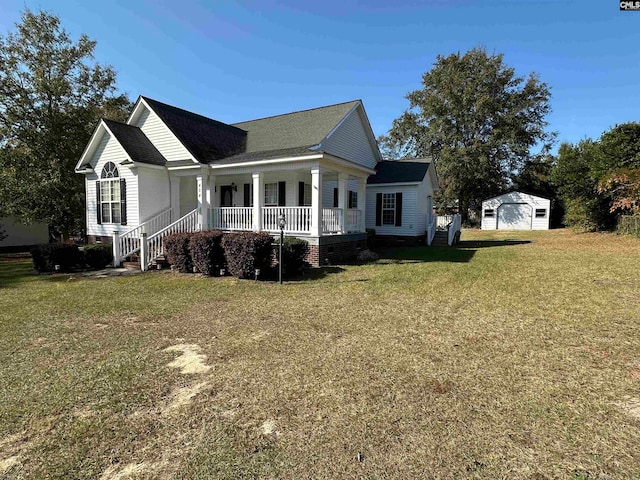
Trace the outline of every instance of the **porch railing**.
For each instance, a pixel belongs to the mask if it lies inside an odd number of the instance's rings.
[[[311,207],[306,206],[290,207],[281,206],[279,207],[262,207],[262,229],[266,231],[279,231],[279,215],[284,213],[286,221],[285,232],[290,233],[308,233],[311,229],[311,219],[312,211]]]
[[[117,236],[117,242],[114,242],[114,266],[119,265],[124,259],[140,250],[140,237],[143,231],[150,235],[152,235],[158,231],[171,223],[172,209],[170,208],[153,216],[136,227],[122,234]]]
[[[353,209],[351,208],[346,210],[346,227],[345,229],[347,233],[355,232],[359,232],[363,230],[362,225],[363,218],[362,217],[362,211],[358,209]]]
[[[461,217],[459,214],[455,214],[452,219],[448,227],[448,245],[451,246],[456,242],[458,237],[457,233],[461,231]]]
[[[438,217],[434,215],[427,215],[427,222],[426,237],[427,245],[431,245],[435,236],[437,229],[437,225]]]
[[[192,232],[199,231],[201,227],[199,220],[199,209],[196,208],[181,218],[155,233],[147,237],[146,234],[142,234],[141,249],[141,269],[146,271],[152,260],[164,254],[164,249],[163,240],[167,235],[175,233]]]
[[[338,208],[323,208],[322,221],[322,233],[338,233],[342,231],[342,209]]]
[[[438,215],[437,218],[437,230],[444,231],[448,230],[448,225],[453,221],[454,215]]]
[[[253,207],[222,207],[220,208],[214,208],[210,209],[210,224],[212,229],[231,230],[251,230],[253,226]]]

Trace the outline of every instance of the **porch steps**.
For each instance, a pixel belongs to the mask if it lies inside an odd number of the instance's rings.
[[[139,255],[134,254],[126,258],[122,263],[122,267],[131,270],[141,270],[141,264]],[[161,269],[168,268],[168,261],[164,255],[160,255],[160,256],[153,260],[150,266],[154,269],[156,268]]]
[[[431,244],[431,246],[448,246],[448,232],[446,231],[436,231],[435,235]]]

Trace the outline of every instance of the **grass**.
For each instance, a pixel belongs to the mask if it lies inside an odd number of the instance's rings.
[[[135,276],[100,279],[31,274],[28,260],[7,256],[0,258],[0,477],[5,478],[309,478],[564,478],[583,479],[640,478],[640,387],[640,241],[610,234],[580,234],[560,230],[545,232],[464,232],[460,249],[412,248],[388,250],[375,265],[334,267],[284,285],[156,272]],[[209,372],[189,375],[167,365],[180,354],[163,350],[178,344],[197,345]]]

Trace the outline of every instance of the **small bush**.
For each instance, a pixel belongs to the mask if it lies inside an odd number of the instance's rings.
[[[362,263],[366,263],[373,262],[377,261],[379,258],[378,254],[370,250],[364,250],[360,252],[359,252],[357,256],[357,261]]]
[[[43,244],[32,247],[31,252],[34,269],[39,273],[55,271],[55,265],[60,265],[60,271],[70,271],[83,264],[83,256],[78,247],[72,244],[56,243],[50,244]]]
[[[371,228],[366,228],[367,238],[366,242],[368,250],[369,249],[371,249],[375,247],[375,241],[376,233],[375,229]]]
[[[102,269],[112,262],[113,258],[113,249],[112,244],[90,244],[85,246],[83,250],[84,254],[84,262],[92,269],[97,270]]]
[[[273,239],[270,234],[263,232],[243,232],[241,233],[232,233],[224,235],[222,241],[222,245],[229,273],[235,277],[247,279],[255,277],[255,270],[260,269],[263,273],[267,272],[271,265],[272,257],[272,245]]]
[[[190,254],[189,245],[192,234],[190,233],[175,233],[166,236],[163,240],[164,250],[168,262],[180,272],[183,273],[193,273],[193,266],[192,259]]]
[[[284,275],[290,276],[302,273],[303,270],[309,266],[308,262],[306,260],[309,250],[309,243],[305,240],[293,237],[285,237],[283,244],[283,267]],[[279,240],[274,246],[277,258],[279,250]]]
[[[193,265],[197,270],[204,275],[211,276],[218,276],[220,270],[225,264],[225,259],[222,244],[223,232],[218,230],[212,230],[194,233],[191,237],[189,245],[189,250]]]

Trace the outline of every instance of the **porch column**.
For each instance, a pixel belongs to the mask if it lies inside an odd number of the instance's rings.
[[[359,211],[358,215],[360,219],[359,231],[364,232],[366,229],[366,217],[365,219],[366,211],[366,177],[358,177],[357,184],[357,208]]]
[[[214,201],[215,195],[214,191],[215,177],[212,175],[205,175],[203,203],[203,230],[207,230],[212,228],[211,219],[212,215],[211,209]]]
[[[346,233],[347,213],[348,200],[347,195],[348,195],[347,182],[348,178],[347,174],[341,172],[338,175],[338,208],[341,209],[340,216],[340,230],[342,233]]]
[[[311,230],[310,235],[320,237],[322,234],[323,229],[322,224],[322,214],[323,210],[322,205],[323,201],[322,196],[322,174],[319,168],[315,168],[311,170],[312,205],[311,210]]]
[[[207,230],[208,226],[210,193],[209,183],[208,172],[203,171],[196,176],[197,184],[197,197],[199,213],[198,214],[198,222],[201,230]]]
[[[252,213],[253,219],[253,231],[260,231],[262,228],[262,205],[264,201],[264,174],[261,172],[252,174],[253,186],[253,209]]]
[[[172,223],[180,218],[180,177],[170,177],[170,196],[171,218]]]

